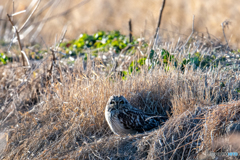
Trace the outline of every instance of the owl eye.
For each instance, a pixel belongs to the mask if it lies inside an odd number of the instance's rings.
[[[118,103],[123,104],[124,104],[124,100],[123,102],[122,100]]]
[[[115,101],[111,101],[110,104],[115,104]]]

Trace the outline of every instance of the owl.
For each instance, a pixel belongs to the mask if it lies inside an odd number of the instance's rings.
[[[105,117],[108,124],[111,130],[116,134],[122,136],[130,134],[142,133],[153,129],[156,128],[165,122],[167,119],[166,117],[162,117],[151,114],[145,113],[141,110],[133,107],[132,106],[123,96],[116,96],[114,95],[109,98],[105,110]]]

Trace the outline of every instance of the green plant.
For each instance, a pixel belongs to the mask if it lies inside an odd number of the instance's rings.
[[[236,92],[240,93],[240,88],[236,88],[235,91],[238,91]]]
[[[131,62],[128,68],[129,73],[132,73],[133,71],[140,72],[141,65],[142,67],[145,63],[146,58],[145,57],[138,60],[139,61],[134,60]]]
[[[97,53],[99,51],[105,51],[103,52],[109,51],[110,47],[111,48],[117,53],[118,53],[123,49],[129,45],[133,44],[137,44],[138,43],[135,39],[134,41],[130,43],[128,37],[124,35],[123,35],[118,31],[114,31],[108,32],[100,31],[92,35],[89,35],[85,33],[80,35],[79,39],[68,42],[63,43],[59,46],[68,54],[73,54],[73,53],[77,55],[85,52],[86,49],[89,49],[94,50],[93,53]],[[129,52],[131,50],[130,48]]]
[[[4,53],[0,53],[0,62],[5,65],[5,63],[6,65],[9,59]]]
[[[213,67],[217,67],[220,61],[221,62],[222,62],[226,60],[227,59],[223,56],[219,57],[221,58],[216,58],[216,56],[214,55],[202,55],[198,52],[194,53],[193,55],[189,54],[188,57],[184,58],[182,62],[180,63],[181,67],[180,67],[182,71],[184,70],[186,65],[189,64],[193,66],[195,70],[196,69],[199,68],[204,69],[211,66],[212,65]]]

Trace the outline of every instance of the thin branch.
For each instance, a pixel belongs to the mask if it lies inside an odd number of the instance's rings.
[[[32,36],[30,40],[30,42],[34,41],[43,28],[46,23],[45,21],[42,21],[37,28],[35,32]],[[55,8],[58,4],[58,1],[54,1],[53,6],[52,4],[49,10],[48,10],[46,14],[45,14],[43,19],[45,19],[49,17],[50,17],[51,14]],[[33,24],[32,26],[34,26]]]
[[[21,52],[25,59],[27,63],[27,66],[24,68],[30,68],[29,62],[26,54],[22,49]]]
[[[165,0],[162,1],[162,6],[160,11],[158,23],[156,30],[156,32],[154,37],[155,39],[157,35],[160,27],[161,22],[162,14],[165,4]]]
[[[59,41],[58,45],[56,46],[56,50],[57,50],[61,43],[62,43],[67,31],[67,25],[65,25],[62,32],[62,36],[60,40]]]
[[[131,44],[132,40],[132,23],[130,18],[129,23],[129,41]]]
[[[25,13],[26,11],[27,10],[23,10],[18,12],[11,14],[13,15],[9,15],[12,17],[18,15],[22,13]]]
[[[42,0],[39,0],[32,12],[29,16],[25,22],[19,30],[20,33],[21,31],[29,20],[32,16],[34,12],[35,12],[39,5],[41,1]]]
[[[55,1],[51,0],[49,1],[41,8],[40,8],[32,18],[33,19],[37,19],[35,18],[39,17],[39,15],[46,11],[54,2]]]
[[[13,14],[14,12],[14,0],[12,0],[13,6]],[[14,20],[13,16],[12,18],[12,22]]]
[[[17,37],[20,49],[22,51],[22,45],[21,45],[19,33],[17,29],[13,23],[11,19],[11,17],[8,13],[7,15],[9,20],[12,25],[12,26],[14,29],[17,35]],[[25,55],[24,57],[23,53],[21,52],[23,64],[23,66],[27,66],[25,64],[25,57],[24,59]],[[29,64],[28,63],[28,65],[29,65]]]
[[[193,15],[192,29],[192,31],[190,35],[185,43],[182,47],[183,49],[185,47],[194,33],[194,23],[195,15]]]
[[[206,26],[206,30],[208,35],[208,39],[211,39],[211,37],[208,31],[208,28]]]
[[[49,76],[47,77],[49,77],[48,81],[50,81],[50,79],[53,84],[53,70],[55,69],[53,69],[56,63],[55,50],[54,49],[50,49],[52,53],[53,59],[52,58],[52,63],[50,69],[48,70]]]
[[[223,34],[227,45],[227,49],[229,49],[228,41],[227,40],[224,29],[226,26],[227,28],[230,22],[227,20],[225,20],[225,21],[221,23]]]
[[[67,31],[67,26],[64,26],[62,33],[61,39],[59,40],[58,45],[55,45],[57,46],[53,49],[50,49],[51,53],[52,51],[53,60],[52,58],[52,63],[50,69],[48,70],[49,76],[49,81],[50,79],[51,77],[51,83],[53,83],[53,73],[54,67],[56,63],[56,59],[57,61],[55,53],[55,51],[56,53],[60,44],[60,42],[61,44],[63,40]]]
[[[14,113],[15,109],[13,109],[5,118],[4,120],[0,122],[0,126],[1,125]]]
[[[58,17],[66,15],[79,7],[89,2],[90,1],[92,0],[85,0],[81,2],[69,9],[61,13],[51,16],[53,17],[44,18],[43,20],[30,24],[33,25],[37,25],[43,22],[46,22],[55,18]],[[27,27],[29,26],[26,26],[23,28]]]

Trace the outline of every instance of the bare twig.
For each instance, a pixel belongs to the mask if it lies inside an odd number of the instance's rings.
[[[52,79],[51,80],[52,83],[53,81],[53,69],[55,65],[56,59],[55,54],[55,50],[51,49],[50,49],[52,53],[53,59],[52,58],[52,63],[50,69],[48,70],[49,76],[48,75],[49,79],[48,80]]]
[[[230,22],[231,21],[226,20],[225,21],[221,23],[223,34],[226,42],[227,48],[228,50],[229,48],[229,47],[227,39],[225,33],[224,28],[229,26]]]
[[[13,14],[14,12],[14,0],[12,0],[13,6]],[[14,20],[13,16],[12,18],[12,22]]]
[[[29,62],[26,54],[22,49],[21,51],[22,56],[23,54],[25,61],[26,59],[27,65],[27,66],[23,68],[30,68]]]
[[[160,11],[158,23],[156,30],[156,32],[154,37],[155,39],[157,35],[160,27],[161,22],[162,14],[165,4],[165,0],[162,1],[162,6]]]
[[[211,37],[208,31],[208,28],[206,26],[206,30],[208,35],[208,39],[211,39]]]
[[[27,66],[29,66],[29,61],[28,63],[27,56],[23,54],[25,54],[25,53],[22,49],[22,47],[20,39],[19,33],[17,29],[13,23],[12,19],[11,21],[11,17],[8,13],[7,16],[8,16],[10,23],[11,23],[13,28],[14,28],[15,32],[16,32],[19,45],[21,52],[23,64],[23,66],[26,66],[25,62],[25,58],[27,62]]]
[[[45,24],[45,21],[42,21],[37,28],[35,32],[32,36],[30,40],[31,42],[35,40],[38,35],[41,31]],[[54,1],[53,5],[52,5],[45,15],[43,19],[45,19],[49,17],[50,17],[51,14],[54,9],[58,4],[58,1]],[[30,25],[35,26],[33,24]]]
[[[144,29],[142,37],[143,36],[144,38],[147,32],[147,20],[145,18]]]
[[[0,125],[4,124],[5,121],[13,114],[15,110],[13,109],[5,118],[4,120],[0,122]]]
[[[67,31],[67,27],[66,25],[63,29],[62,36],[58,43],[54,49],[50,49],[52,53],[53,59],[52,58],[52,63],[50,69],[48,70],[49,76],[50,78],[51,76],[51,81],[53,84],[53,73],[54,67],[56,63],[56,59],[57,61],[55,53],[55,51],[56,53],[59,46],[61,42],[62,43],[63,40]]]
[[[59,41],[58,46],[57,44],[56,48],[57,50],[59,46],[62,42],[64,38],[67,31],[67,25],[65,25],[62,32],[62,36],[60,40]]]
[[[41,1],[42,0],[39,0],[32,12],[22,26],[19,30],[20,33],[21,31],[29,20],[38,7]]]
[[[19,34],[14,24],[13,23],[12,19],[11,21],[11,17],[8,13],[7,15],[8,17],[10,22],[15,30],[17,35],[17,37],[19,41],[18,40],[19,44],[20,50],[22,50],[22,46],[20,42],[20,39]]]
[[[63,16],[71,12],[81,6],[89,2],[91,0],[85,0],[83,1],[82,1],[76,5],[69,9],[61,13],[54,15],[51,17],[44,18],[43,20],[30,24],[32,25],[38,25],[43,22],[46,22],[53,19],[57,17]],[[23,28],[27,27],[29,26],[26,26]]]
[[[132,23],[130,18],[129,23],[129,40],[131,44],[132,41]]]
[[[26,12],[26,10],[22,10],[22,11],[17,12],[10,15],[12,17],[14,17],[15,16]]]
[[[190,35],[185,43],[182,47],[183,48],[186,46],[192,36],[194,32],[194,20],[195,16],[193,15],[192,29],[192,31]]]
[[[38,18],[40,14],[41,14],[49,8],[54,2],[55,1],[51,0],[49,1],[41,8],[36,12],[32,18],[33,19],[37,18],[37,16]]]

